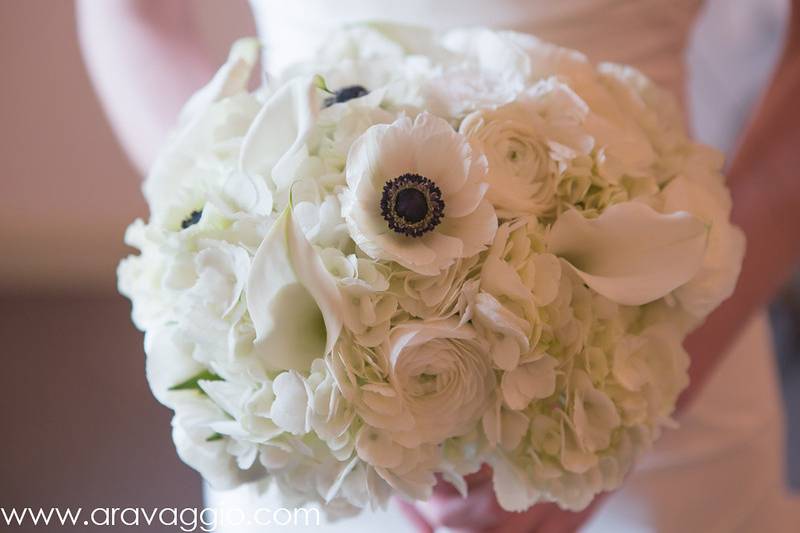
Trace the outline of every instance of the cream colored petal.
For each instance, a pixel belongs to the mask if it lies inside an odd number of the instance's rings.
[[[450,264],[457,258],[462,257],[463,253],[463,244],[461,240],[435,231],[426,234],[419,238],[428,248],[435,250],[438,257],[443,259],[447,259]]]
[[[239,162],[239,169],[249,175],[269,176],[281,173],[281,165],[292,163],[292,157],[305,144],[307,136],[316,120],[320,108],[316,88],[311,78],[301,77],[289,82],[278,90],[265,104],[254,120],[243,141]]]
[[[485,249],[492,241],[497,230],[498,222],[494,209],[488,201],[483,200],[474,211],[465,217],[451,218],[446,217],[438,227],[436,231],[461,239],[464,244],[463,257],[469,257]]]
[[[235,42],[232,46],[227,60],[206,86],[191,97],[180,112],[179,122],[184,123],[200,115],[214,102],[247,89],[247,83],[258,59],[260,46],[256,38],[244,38]]]
[[[459,191],[444,198],[445,206],[445,216],[459,218],[468,215],[473,212],[484,198],[489,188],[488,183],[476,182],[467,182]]]
[[[701,265],[707,242],[707,228],[703,222],[687,213],[681,212],[664,215],[641,203],[626,202],[612,206],[596,219],[586,219],[578,211],[572,210],[561,215],[553,225],[548,238],[548,250],[563,259],[595,291],[615,302],[626,305],[642,305],[662,297],[689,281],[697,272]]]
[[[304,372],[309,369],[312,361],[329,353],[341,330],[345,310],[335,281],[325,268],[318,254],[304,236],[291,215],[291,208],[287,208],[275,223],[257,251],[253,260],[246,293],[247,306],[256,332],[255,348],[267,364],[276,369],[293,369]]]
[[[533,399],[545,398],[553,394],[555,387],[557,360],[547,355],[535,361],[522,365],[511,371],[504,373],[501,383],[504,401],[511,409],[518,410],[525,409]]]
[[[413,132],[413,149],[416,171],[437,183],[445,196],[452,194],[460,190],[468,178],[472,154],[470,147],[464,138],[459,134],[444,120],[427,113],[423,113],[415,120]]]

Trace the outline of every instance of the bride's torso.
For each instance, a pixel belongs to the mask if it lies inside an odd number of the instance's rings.
[[[546,41],[582,51],[595,61],[610,61],[633,65],[670,90],[679,98],[683,96],[684,51],[691,27],[703,0],[291,0],[251,0],[258,28],[266,47],[269,67],[278,69],[294,60],[309,56],[329,29],[342,23],[364,20],[375,20],[422,25],[438,30],[456,27],[483,26],[532,33]]]

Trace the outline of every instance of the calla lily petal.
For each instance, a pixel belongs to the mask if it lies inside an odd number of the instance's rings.
[[[290,165],[298,151],[302,148],[319,112],[319,105],[317,91],[312,78],[303,77],[297,78],[283,86],[269,99],[254,120],[243,141],[239,162],[239,169],[246,174],[272,177],[283,174],[283,167]]]
[[[179,121],[184,122],[200,115],[214,102],[242,91],[245,91],[253,69],[258,60],[260,46],[258,40],[254,38],[244,38],[235,42],[224,65],[219,69],[209,83],[190,98],[181,111]]]
[[[255,347],[270,366],[280,370],[292,369],[303,372],[308,371],[312,361],[330,352],[341,331],[342,301],[335,280],[325,268],[321,259],[295,222],[289,206],[279,217],[258,249],[253,260],[246,293],[247,305],[256,333]]]
[[[554,224],[548,237],[548,250],[566,261],[590,288],[614,302],[625,305],[643,305],[662,297],[692,279],[701,266],[707,243],[707,228],[702,221],[684,211],[666,215],[659,213],[647,205],[634,202],[626,202],[609,207],[597,219],[586,219],[576,210],[565,212]]]

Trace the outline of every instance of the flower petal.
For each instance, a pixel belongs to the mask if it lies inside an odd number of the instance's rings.
[[[559,362],[552,357],[546,355],[535,361],[520,366],[513,370],[503,374],[501,385],[504,401],[511,409],[518,410],[525,409],[533,399],[547,398],[555,392],[556,378],[555,369]]]
[[[707,242],[707,228],[702,221],[685,212],[680,212],[664,215],[641,203],[625,202],[610,207],[596,219],[587,219],[575,210],[568,211],[555,221],[548,238],[549,251],[565,260],[591,289],[615,302],[626,305],[642,305],[662,297],[692,279],[701,266]]]
[[[256,333],[255,347],[269,365],[277,369],[309,370],[312,361],[330,352],[342,328],[343,306],[335,280],[328,272],[316,251],[307,240],[293,218],[289,206],[277,220],[258,249],[253,260],[246,293],[247,305]]]
[[[282,166],[292,164],[293,157],[304,144],[307,136],[316,120],[320,108],[317,95],[317,90],[311,78],[303,77],[292,80],[280,88],[267,102],[255,118],[243,141],[239,162],[239,169],[249,175],[269,176],[282,174]]]
[[[451,218],[445,217],[437,229],[441,233],[461,239],[464,245],[463,257],[469,257],[484,250],[491,242],[498,228],[498,220],[494,209],[489,202],[484,199],[473,212],[466,216],[457,218]]]
[[[185,123],[200,115],[214,102],[247,89],[247,84],[257,60],[260,46],[256,38],[243,38],[234,43],[226,61],[216,73],[208,84],[192,96],[180,112],[179,123]]]

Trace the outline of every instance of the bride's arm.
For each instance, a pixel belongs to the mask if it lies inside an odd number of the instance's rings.
[[[717,309],[700,328],[687,339],[686,348],[693,357],[690,369],[691,384],[681,399],[681,407],[685,406],[697,393],[752,314],[771,300],[800,262],[800,104],[800,0],[794,0],[790,28],[785,50],[774,77],[743,136],[729,172],[729,184],[733,197],[733,219],[744,231],[747,237],[747,250],[737,288],[732,297]]]
[[[183,104],[192,93],[213,75],[213,66],[193,23],[190,2],[186,0],[77,0],[77,14],[80,42],[86,64],[101,101],[114,129],[127,153],[141,171],[147,169]]]

